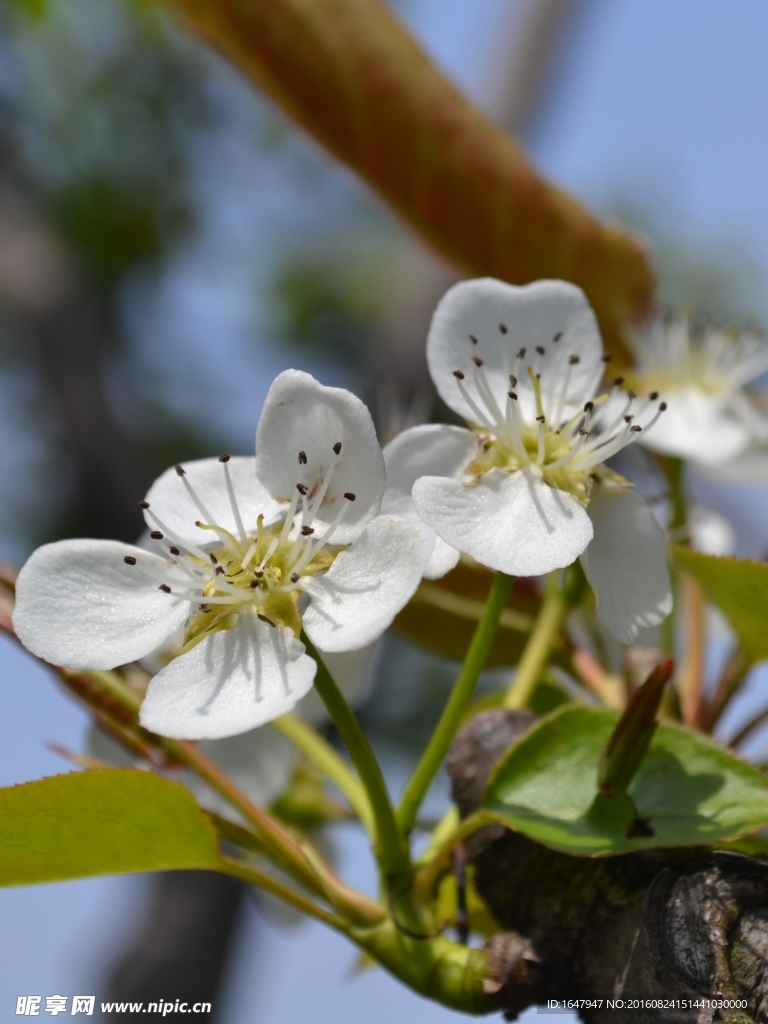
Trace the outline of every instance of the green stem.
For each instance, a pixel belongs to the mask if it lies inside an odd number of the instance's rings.
[[[309,724],[292,714],[286,714],[271,722],[271,726],[288,740],[316,766],[342,793],[370,836],[374,831],[374,823],[372,809],[365,790],[343,759],[317,731]]]
[[[417,902],[426,902],[430,900],[436,882],[448,866],[450,855],[456,845],[483,826],[495,820],[492,815],[482,809],[475,812],[463,820],[447,835],[443,839],[438,848],[430,859],[419,871],[414,880],[414,897]]]
[[[398,889],[410,879],[412,870],[408,849],[398,829],[390,799],[379,764],[356,718],[316,649],[303,632],[302,639],[308,652],[318,664],[315,686],[329,713],[343,741],[358,772],[360,780],[368,795],[375,823],[375,853],[383,875],[394,888]]]
[[[113,698],[127,710],[138,716],[141,704],[141,697],[124,682],[114,671],[93,671],[85,673],[69,673],[62,669],[62,673],[68,676],[87,675],[95,681]]]
[[[420,806],[433,779],[444,759],[473,695],[480,672],[484,666],[494,639],[502,612],[506,605],[513,578],[503,573],[496,573],[489,592],[482,617],[476,629],[461,670],[442,715],[426,749],[407,784],[397,811],[398,824],[404,834],[409,834],[414,827]]]
[[[659,461],[668,480],[672,502],[672,516],[667,528],[671,532],[684,530],[687,525],[687,510],[684,475],[685,464],[682,459],[670,456],[659,456]],[[687,538],[683,543],[688,544]]]
[[[668,482],[672,508],[672,515],[666,529],[668,538],[689,547],[690,539],[688,534],[687,513],[684,474],[685,465],[682,459],[671,456],[657,456]],[[680,596],[680,574],[672,570],[672,584],[674,597],[673,610],[661,626],[662,647],[669,657],[675,656],[679,600]]]
[[[416,860],[416,865],[419,869],[429,862],[442,846],[444,842],[458,827],[460,823],[459,809],[453,805],[445,813],[443,817],[431,833],[428,844]]]
[[[532,632],[528,640],[514,678],[505,696],[504,707],[511,709],[520,709],[526,707],[546,665],[553,645],[558,637],[567,606],[566,594],[559,589],[554,573],[548,582],[548,592],[540,609]]]
[[[271,893],[306,914],[342,932],[346,932],[346,922],[335,914],[316,904],[302,893],[285,884],[284,882],[253,866],[222,855],[220,863],[220,871]]]
[[[175,760],[191,769],[234,807],[238,809],[254,827],[259,838],[275,861],[302,884],[325,897],[328,886],[319,884],[315,865],[310,865],[299,842],[281,823],[250,801],[219,768],[192,743],[151,734],[158,745]],[[91,678],[128,711],[137,715],[142,701],[115,672],[88,672],[80,674]],[[66,678],[76,675],[62,670],[61,674]]]

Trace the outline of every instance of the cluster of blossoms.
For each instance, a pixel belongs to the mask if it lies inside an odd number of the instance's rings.
[[[686,459],[718,477],[726,476],[734,482],[768,483],[768,417],[758,394],[745,387],[768,370],[768,342],[759,334],[748,332],[741,333],[712,325],[693,330],[685,313],[657,319],[648,330],[631,339],[637,364],[631,378],[632,386],[663,390],[671,405],[663,428],[641,439],[646,446],[658,452]]]
[[[140,722],[154,733],[190,739],[229,737],[255,728],[291,710],[311,689],[317,667],[301,639],[304,634],[323,653],[357,652],[377,639],[412,596],[422,577],[439,578],[464,554],[507,574],[533,576],[568,566],[579,556],[596,595],[598,617],[619,640],[631,643],[639,628],[658,624],[670,612],[672,600],[662,533],[645,501],[604,462],[653,427],[666,407],[655,390],[642,400],[616,382],[607,393],[600,390],[606,363],[594,315],[580,289],[562,282],[541,282],[521,288],[482,279],[453,287],[438,306],[426,345],[430,371],[442,399],[469,422],[467,428],[431,424],[405,431],[381,452],[366,406],[345,390],[325,387],[303,372],[287,370],[271,386],[257,429],[255,458],[222,456],[172,467],[155,482],[141,505],[157,553],[117,542],[75,539],[44,546],[33,554],[19,576],[14,624],[20,639],[35,655],[73,669],[108,669],[145,656],[183,629],[182,652],[153,677],[141,709]]]

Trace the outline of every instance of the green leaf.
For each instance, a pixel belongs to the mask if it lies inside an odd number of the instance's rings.
[[[721,844],[756,831],[768,823],[768,776],[702,735],[670,723],[661,723],[628,792],[640,819],[633,822],[632,805],[627,799],[596,798],[599,756],[619,718],[619,712],[608,709],[572,706],[557,710],[530,731],[497,767],[486,791],[484,806],[503,824],[551,848],[576,856],[608,856],[640,849]]]
[[[691,575],[700,585],[706,597],[722,611],[740,639],[747,653],[755,658],[768,658],[768,571],[768,564],[741,559],[701,554],[679,546],[670,546],[672,560],[676,567]]]
[[[220,864],[215,833],[186,788],[145,771],[107,769],[51,777],[0,791],[0,820],[3,826],[0,847],[0,885],[30,884],[96,875],[186,868],[215,869]]]
[[[717,844],[718,849],[724,849],[733,852],[743,853],[749,856],[757,857],[768,859],[768,836],[763,834],[744,837],[727,843]]]

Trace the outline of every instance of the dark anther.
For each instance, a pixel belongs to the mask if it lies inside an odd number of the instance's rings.
[[[307,464],[307,458],[306,454],[303,450],[298,453],[298,460],[299,464]]]
[[[298,581],[300,577],[298,573],[295,572],[290,575],[290,580],[294,583],[298,582]]]
[[[300,494],[305,495],[308,493],[308,489],[306,485],[299,483],[297,483],[296,487]]]
[[[170,594],[171,592],[171,587],[166,584],[162,583],[164,584],[160,584],[159,589],[164,592]]]
[[[640,432],[642,428],[638,425],[632,425],[634,426],[630,427],[630,432],[633,433]]]
[[[662,402],[659,407],[660,411],[664,412],[667,408],[667,404],[666,402]]]
[[[162,532],[155,530],[150,533],[150,537],[155,540],[162,540],[163,536]]]
[[[624,382],[624,377],[619,376],[614,379],[612,385],[613,387],[617,387],[621,386]]]
[[[483,361],[480,357],[476,356],[473,356],[472,359],[473,363],[478,367],[480,367],[483,365]]]
[[[304,536],[308,536],[312,535],[315,531],[313,527],[307,526],[301,526],[301,534]]]
[[[613,356],[612,354],[608,353],[602,356],[602,361],[607,364],[608,363],[612,360]]]
[[[637,397],[635,392],[631,390],[627,390],[626,394],[627,394],[628,399],[633,400]]]
[[[333,446],[333,452],[337,455],[339,455],[342,447],[342,443],[340,442],[336,442]]]
[[[195,525],[198,527],[202,528],[203,524],[202,521],[199,520],[195,520]]]
[[[584,410],[586,412],[591,412],[594,408],[594,402],[592,401],[587,401],[589,402],[585,403]]]
[[[147,509],[150,507],[148,502],[144,500],[138,502],[139,507],[143,509]]]
[[[545,355],[546,351],[544,347],[540,346],[536,346],[536,352],[540,355]]]
[[[653,401],[657,400],[659,396],[659,392],[657,391],[653,391],[655,392],[650,393],[649,398],[652,402]]]
[[[506,334],[508,330],[507,326],[503,323],[499,323],[498,327],[500,332],[503,334]]]
[[[513,400],[517,400],[518,396],[517,395],[514,391],[510,391],[507,393],[509,398]]]
[[[216,569],[216,574],[219,575],[223,575],[225,574],[225,570],[222,566],[218,565]]]
[[[509,374],[509,380],[512,387],[512,388],[516,387],[518,382],[516,377],[512,374]]]
[[[517,354],[517,358],[522,359],[524,358],[526,353],[526,349],[525,348],[521,348],[518,352]]]
[[[629,424],[633,421],[634,417],[633,415],[625,415],[624,418],[625,422]]]
[[[350,501],[354,501],[356,500],[356,496],[354,493],[350,492],[345,492],[344,495],[345,498]]]
[[[557,342],[561,339],[563,335],[563,334],[562,330],[553,336],[553,342]]]
[[[257,579],[261,579],[262,578],[264,574],[263,570],[259,570],[255,572],[255,575]]]
[[[135,557],[131,556],[125,556],[124,558],[124,562],[129,565],[135,565],[137,561]]]
[[[584,436],[588,436],[588,431],[582,428],[579,428],[578,433],[579,435]]]
[[[208,613],[212,610],[210,605],[206,604],[202,604],[198,607],[201,612]]]
[[[536,381],[541,379],[541,375],[542,374],[538,373],[535,376]]]
[[[212,564],[216,565],[218,561],[216,557],[213,553],[209,553],[209,557],[212,563]]]
[[[542,415],[536,417],[536,421],[540,423],[545,423],[546,419],[544,415]]]
[[[572,365],[576,365],[580,363],[580,357],[577,355],[571,355],[569,358],[569,364]]]
[[[219,458],[219,462],[223,463],[227,463],[230,459],[231,457],[229,453],[225,452]]]
[[[250,587],[254,589],[258,587],[259,583],[257,579],[255,579],[250,583]]]
[[[179,556],[180,554],[180,550],[175,546],[173,546],[169,549],[171,554],[175,556]]]
[[[468,335],[469,339],[473,345],[477,345],[478,344],[478,340],[475,335],[471,334]]]
[[[454,373],[453,374],[457,379],[462,380],[465,378],[465,374],[460,370],[456,370],[452,372]]]
[[[177,464],[174,468],[178,476],[180,476],[180,477],[185,475],[185,471],[183,467],[181,465]]]

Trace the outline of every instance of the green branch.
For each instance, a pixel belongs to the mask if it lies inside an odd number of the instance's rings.
[[[486,662],[503,611],[507,602],[513,578],[502,573],[496,573],[486,600],[482,617],[476,629],[461,670],[442,715],[425,751],[405,788],[397,813],[398,824],[404,834],[408,834],[414,827],[420,806],[432,781],[447,753],[448,749],[474,693],[478,678]]]
[[[504,707],[512,709],[519,709],[527,706],[549,658],[553,646],[557,640],[567,607],[566,595],[557,585],[556,575],[552,574],[548,582],[548,592],[540,609],[532,632],[527,643],[513,680],[505,696]]]
[[[318,664],[315,686],[329,713],[341,737],[358,772],[361,782],[367,793],[375,823],[375,852],[382,873],[390,885],[399,888],[410,879],[412,869],[408,849],[398,829],[390,799],[379,764],[355,716],[311,641],[302,632],[302,639],[309,653]]]
[[[370,802],[365,790],[343,759],[320,734],[315,728],[295,715],[287,714],[271,722],[271,726],[288,740],[318,768],[339,790],[346,798],[352,809],[370,835],[374,834],[374,820]]]
[[[226,856],[221,856],[220,871],[273,894],[302,912],[342,932],[347,930],[346,922],[335,914],[316,904],[302,893],[294,889],[275,877],[253,866]]]

